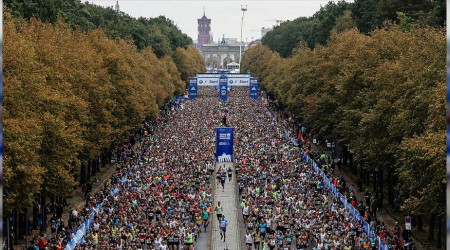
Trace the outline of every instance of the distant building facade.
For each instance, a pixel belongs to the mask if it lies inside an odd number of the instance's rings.
[[[215,69],[226,68],[227,64],[234,62],[239,63],[240,47],[240,43],[235,39],[226,39],[224,36],[220,42],[221,43],[204,44],[201,50],[202,55],[205,60],[206,68],[209,69]],[[244,41],[241,45],[242,53],[243,54],[247,47]],[[228,44],[227,40],[230,41]]]
[[[207,18],[204,11],[203,15],[198,21],[198,36],[196,41],[195,46],[202,54],[202,55],[205,60],[206,68],[209,69],[217,69],[226,68],[227,64],[233,62],[239,62],[239,58],[240,44],[236,38],[225,38],[224,35],[222,39],[218,39],[217,43],[214,43],[211,31],[211,19]],[[247,47],[244,41],[241,45],[242,51],[242,55]]]
[[[116,5],[114,6],[114,10],[118,12],[120,11],[120,6],[119,8],[118,0],[116,1]]]

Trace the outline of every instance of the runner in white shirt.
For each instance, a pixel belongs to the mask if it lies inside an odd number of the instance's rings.
[[[245,239],[247,250],[251,250],[252,248],[253,238],[251,233],[250,230],[247,230],[247,232],[245,236]]]

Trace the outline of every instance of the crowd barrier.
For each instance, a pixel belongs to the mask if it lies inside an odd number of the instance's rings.
[[[76,245],[82,243],[84,237],[88,229],[93,225],[95,214],[99,212],[103,204],[104,203],[101,203],[97,205],[97,207],[90,213],[89,217],[83,224],[80,228],[75,235],[75,237],[69,242],[65,248],[65,250],[71,250],[75,249]],[[116,187],[116,188],[112,190],[111,195],[115,195],[119,192],[119,188]],[[124,182],[122,177],[122,183]]]
[[[335,197],[341,201],[344,205],[344,207],[350,211],[350,215],[357,221],[361,222],[363,225],[363,232],[371,238],[372,234],[376,237],[376,240],[378,244],[377,249],[382,250],[389,250],[394,249],[383,241],[370,226],[368,223],[363,220],[363,218],[355,208],[349,203],[347,201],[343,195],[338,191],[334,185],[328,178],[322,170],[318,167],[316,162],[307,155],[302,155],[302,159],[307,162],[312,163],[314,169],[317,174],[321,175],[324,181],[324,185],[330,189]],[[296,146],[298,146],[296,139],[289,135],[289,131],[285,131],[285,136]],[[271,116],[275,122],[276,120],[272,113],[267,108],[267,114]]]
[[[346,198],[340,193],[334,185],[328,178],[322,170],[318,167],[316,162],[307,155],[303,158],[308,162],[312,162],[313,167],[316,173],[320,175],[324,179],[324,184],[333,194],[333,195],[343,203],[345,208],[349,210],[351,215],[355,221],[361,222],[363,226],[363,232],[371,238],[373,234],[374,235],[378,244],[378,249],[383,250],[389,250],[393,248],[389,246],[384,242],[381,239],[365,220],[363,218],[355,208],[351,204],[347,202]]]

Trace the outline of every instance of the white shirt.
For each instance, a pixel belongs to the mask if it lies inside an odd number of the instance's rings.
[[[248,206],[245,206],[243,209],[243,215],[249,215],[249,210]]]
[[[252,243],[252,236],[249,234],[248,233],[245,237],[246,243]]]

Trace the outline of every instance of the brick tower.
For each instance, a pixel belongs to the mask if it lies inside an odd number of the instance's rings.
[[[202,50],[201,49],[203,44],[210,44],[211,42],[211,37],[210,33],[211,29],[210,24],[211,26],[211,19],[208,19],[205,14],[205,10],[202,18],[198,19],[198,38],[197,43],[198,49]]]

